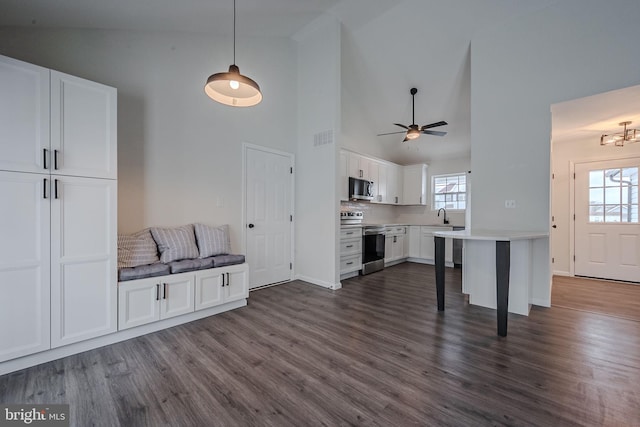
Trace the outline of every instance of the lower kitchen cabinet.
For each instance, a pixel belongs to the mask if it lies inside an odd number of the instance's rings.
[[[164,276],[121,282],[118,291],[118,305],[119,309],[118,324],[120,330],[142,325],[163,319],[169,318],[194,311],[194,289],[195,273],[183,273],[168,276]]]
[[[385,235],[385,265],[397,263],[398,261],[402,261],[409,256],[405,249],[407,245],[405,243],[406,239],[407,239],[405,226],[392,226],[386,228]]]
[[[340,271],[341,279],[356,276],[362,268],[362,227],[349,227],[347,228],[342,228],[340,238]]]
[[[196,272],[195,279],[195,310],[204,309],[248,297],[248,270],[246,264],[238,265]]]
[[[410,245],[409,256],[412,261],[421,262],[431,264],[435,264],[435,245],[433,232],[438,231],[450,231],[453,227],[431,226],[412,226],[410,229]],[[452,239],[445,239],[445,264],[450,267],[453,267],[453,248]]]

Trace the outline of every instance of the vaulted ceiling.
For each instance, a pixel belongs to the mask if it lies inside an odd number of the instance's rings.
[[[239,36],[291,37],[324,12],[334,14],[343,24],[342,44],[343,70],[343,132],[347,141],[356,141],[361,150],[403,164],[466,156],[470,154],[471,131],[470,103],[471,89],[470,59],[474,35],[482,31],[490,31],[492,24],[510,19],[518,15],[533,12],[559,0],[392,0],[237,0],[237,28]],[[232,1],[180,0],[113,0],[105,1],[69,0],[0,0],[0,25],[106,29],[148,31],[182,31],[228,35],[232,28]],[[416,122],[420,125],[446,119],[449,125],[439,129],[449,133],[441,138],[425,135],[415,141],[401,144],[402,135],[378,137],[376,134],[398,130],[392,123],[411,124],[411,87],[417,87],[419,91],[416,97]],[[501,126],[496,118],[496,130]]]

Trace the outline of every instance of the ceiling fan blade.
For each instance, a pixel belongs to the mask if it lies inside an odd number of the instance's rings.
[[[377,136],[391,135],[396,134],[406,133],[405,131],[401,131],[399,132],[395,132],[379,134]]]
[[[396,123],[393,124],[400,127],[401,127],[408,130],[409,128],[409,127],[402,124]]]
[[[425,134],[437,136],[443,136],[447,134],[447,132],[437,131],[433,131],[425,130],[421,132],[424,134]]]
[[[443,126],[449,124],[445,121],[441,121],[437,122],[425,125],[420,128],[421,131],[428,129],[436,127]]]

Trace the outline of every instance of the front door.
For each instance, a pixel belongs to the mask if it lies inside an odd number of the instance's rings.
[[[575,164],[575,275],[625,281],[640,282],[640,227],[638,215],[638,172],[640,168],[640,158],[627,159]]]
[[[291,280],[292,268],[291,246],[292,226],[292,170],[293,158],[291,154],[272,151],[264,148],[246,145],[245,152],[246,237],[247,259],[249,266],[249,287],[253,288],[270,284]]]

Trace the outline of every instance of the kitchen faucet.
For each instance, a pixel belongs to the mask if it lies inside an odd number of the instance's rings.
[[[447,218],[446,213],[446,209],[444,208],[440,208],[438,211],[437,215],[439,218],[440,214],[440,211],[442,211],[444,212],[443,219],[443,223],[445,224],[449,224],[449,220]]]

